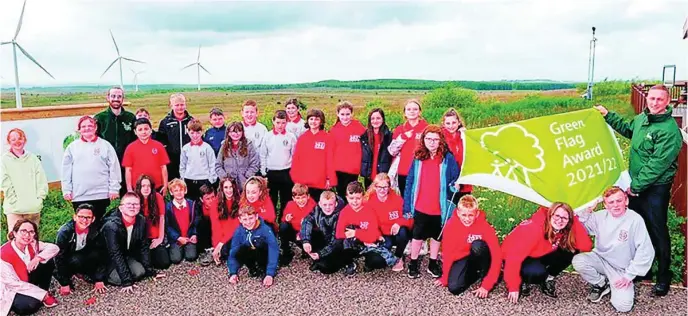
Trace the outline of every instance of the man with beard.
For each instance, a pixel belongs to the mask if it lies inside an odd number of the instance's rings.
[[[106,99],[109,105],[107,109],[99,113],[94,116],[97,122],[97,136],[109,142],[114,148],[119,161],[122,161],[125,149],[132,142],[137,139],[134,130],[134,123],[137,117],[131,112],[127,111],[123,108],[124,98],[124,91],[118,87],[111,87],[107,94]],[[120,196],[126,192],[126,186],[123,182],[121,185]],[[124,182],[124,170],[122,167],[121,174],[121,178]]]

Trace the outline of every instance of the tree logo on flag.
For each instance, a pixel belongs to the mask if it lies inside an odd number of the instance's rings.
[[[541,171],[545,168],[544,151],[540,144],[539,139],[534,135],[530,133],[523,127],[517,124],[509,124],[500,128],[494,132],[486,132],[482,134],[480,143],[483,148],[493,154],[497,159],[493,160],[491,164],[494,168],[492,175],[509,179],[519,182],[522,180],[526,186],[531,186],[529,173],[536,173]],[[518,178],[519,173],[523,179]]]

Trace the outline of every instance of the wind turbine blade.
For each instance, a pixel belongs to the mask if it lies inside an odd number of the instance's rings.
[[[51,78],[56,79],[42,66],[25,50],[17,43],[15,43],[16,47],[19,48],[22,53],[29,59],[39,67],[47,74],[48,74]]]
[[[23,21],[23,17],[25,9],[26,4],[26,0],[25,0],[23,5],[19,21],[18,22],[17,28],[14,36],[13,41],[17,38],[21,28]]]
[[[10,44],[13,42],[8,41],[6,42],[1,42],[0,45]]]
[[[110,31],[111,37],[115,46],[117,53],[118,57],[120,57],[120,52],[115,40],[114,36],[111,30]]]
[[[197,62],[200,62],[200,52],[201,46],[199,45],[198,51]]]
[[[141,61],[128,58],[124,57],[122,57],[122,59],[133,62],[140,63],[146,63],[142,61]]]
[[[183,70],[199,63],[192,63],[180,69],[181,70]]]
[[[121,57],[119,57],[115,59],[106,69],[100,77],[102,78],[107,72],[120,58]]]
[[[132,69],[129,70],[135,75],[138,74]]]
[[[201,69],[203,69],[206,73],[210,74],[210,72],[199,63],[200,64],[198,64]]]

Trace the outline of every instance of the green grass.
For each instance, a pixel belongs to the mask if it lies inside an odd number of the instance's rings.
[[[367,112],[374,107],[381,107],[386,111],[388,125],[394,127],[403,121],[401,110],[404,100],[412,97],[436,99],[433,107],[425,106],[422,114],[430,123],[439,123],[442,114],[448,106],[455,106],[464,118],[469,128],[477,128],[495,125],[541,116],[588,108],[597,103],[602,104],[627,118],[631,118],[635,114],[629,103],[628,89],[622,94],[600,95],[592,102],[572,97],[529,95],[514,101],[504,102],[491,98],[476,100],[472,97],[455,97],[445,90],[425,94],[421,92],[380,93],[376,92],[340,92],[329,94],[310,94],[286,93],[282,94],[260,93],[250,96],[261,103],[260,121],[270,127],[270,118],[273,111],[284,106],[278,103],[283,102],[289,96],[296,96],[308,106],[324,109],[328,118],[327,127],[333,125],[334,105],[342,99],[351,100],[357,105],[355,114],[358,119],[365,122],[367,118]],[[497,191],[476,187],[475,194],[480,202],[480,208],[486,211],[488,219],[496,229],[500,239],[504,238],[516,225],[533,213],[537,206],[531,202]],[[45,201],[42,213],[40,232],[42,240],[53,241],[58,228],[72,216],[72,205],[63,200],[59,190],[52,190]],[[247,95],[234,95],[230,93],[189,93],[189,112],[203,118],[211,106],[222,106],[228,114],[228,121],[239,119],[238,106]],[[685,220],[676,216],[674,211],[670,209],[669,224],[672,241],[672,263],[671,267],[674,272],[674,282],[681,282],[685,263],[685,239],[680,230],[680,226]],[[146,95],[146,105],[154,119],[160,119],[166,111],[166,94],[152,97]],[[618,136],[620,145],[625,155],[628,154],[629,140]],[[2,228],[6,231],[5,217],[2,216]],[[466,105],[457,100],[469,100]],[[115,201],[111,206],[112,209],[119,202]],[[626,85],[617,82],[609,85]],[[5,232],[1,237],[5,240]]]

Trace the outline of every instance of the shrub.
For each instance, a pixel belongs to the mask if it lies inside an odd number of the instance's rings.
[[[478,102],[477,93],[473,90],[465,89],[449,86],[433,90],[422,98],[423,107],[428,110],[437,108],[442,109],[446,109],[452,107],[459,109],[471,107],[475,106]]]

